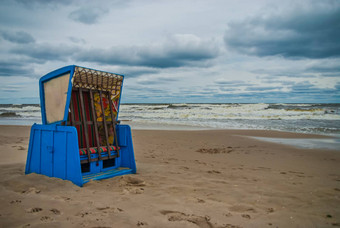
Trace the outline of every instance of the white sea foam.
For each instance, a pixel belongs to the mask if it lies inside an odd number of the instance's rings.
[[[186,128],[209,128],[232,129],[265,129],[312,133],[316,133],[336,135],[340,135],[340,104],[265,104],[261,103],[257,104],[186,104],[122,104],[120,107],[119,119],[124,120],[133,127],[140,128],[158,128],[174,129],[169,126],[177,126],[181,129]],[[16,117],[0,117],[0,124],[10,124],[29,125],[41,122],[41,114],[40,107],[36,105],[0,105],[0,114],[11,112],[20,116]]]
[[[147,128],[148,124],[181,125],[193,126],[207,128],[249,129],[271,129],[311,133],[334,134],[340,134],[340,104],[170,104],[172,105],[164,104],[155,105],[147,104],[135,104],[133,105],[121,105],[120,114],[120,119],[129,120],[140,126],[144,124]]]
[[[252,120],[261,119],[319,119],[340,120],[340,115],[338,110],[333,110],[333,112],[328,112],[327,108],[319,108],[299,109],[298,108],[292,109],[274,109],[269,107],[269,104],[221,104],[217,105],[213,104],[180,104],[175,105],[151,105],[121,105],[120,113],[120,117],[124,118],[128,118],[132,116],[135,118],[155,120],[153,119],[174,119],[199,120],[203,119],[210,120],[246,119]],[[298,107],[308,107],[308,105],[302,104]]]

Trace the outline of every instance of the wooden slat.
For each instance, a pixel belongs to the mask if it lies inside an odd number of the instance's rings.
[[[112,123],[113,131],[114,135],[114,139],[116,147],[116,149],[118,157],[120,156],[119,148],[118,143],[116,131],[116,122],[115,117],[113,113],[113,104],[111,99],[111,95],[113,94],[109,93],[108,94],[109,104],[110,108]]]
[[[83,121],[74,121],[72,125],[72,126],[81,125],[83,124]],[[87,125],[92,125],[95,123],[92,121],[86,121]]]
[[[106,91],[108,90],[103,89],[105,90],[94,89],[90,89],[94,92]],[[119,87],[115,87],[115,89],[111,91],[111,92],[113,91],[115,95],[117,92],[118,90],[119,92]],[[83,92],[88,92],[91,90],[87,88],[82,88]],[[80,87],[76,87],[71,89],[74,91],[78,91]]]
[[[71,95],[70,105],[71,113],[71,120],[70,121],[72,126],[76,126],[75,125],[74,113],[73,100]]]
[[[92,111],[93,121],[95,129],[95,134],[97,145],[98,153],[97,151],[99,159],[102,160],[100,149],[100,145],[98,129],[97,119],[96,117],[95,108],[93,100],[94,100],[93,97],[93,93],[91,89],[90,92],[90,97],[91,103],[90,101]]]
[[[102,100],[102,91],[99,91],[100,97],[100,103],[102,111],[104,128],[105,132],[106,141],[108,153],[109,158],[111,158],[110,148],[108,140],[108,132],[106,120],[105,116],[105,112]]]
[[[88,158],[87,160],[81,160],[81,164],[88,163],[89,163],[89,162]],[[97,161],[99,160],[96,158],[94,158],[90,160],[90,162]]]
[[[79,92],[81,107],[83,126],[84,131],[85,135],[86,149],[87,147],[88,160],[91,161],[91,154],[89,148],[90,148],[89,145],[88,130],[86,121],[85,112],[84,104],[83,93],[82,88],[79,88]]]

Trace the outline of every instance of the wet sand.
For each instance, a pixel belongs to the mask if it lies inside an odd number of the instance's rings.
[[[67,181],[35,174],[24,175],[29,136],[29,127],[19,126],[0,126],[0,227],[336,227],[340,225],[340,150],[312,149],[304,149],[282,144],[258,140],[248,136],[299,139],[308,138],[328,138],[324,136],[309,135],[274,131],[227,130],[179,131],[135,130],[132,132],[138,173],[99,181],[89,182],[81,188]]]

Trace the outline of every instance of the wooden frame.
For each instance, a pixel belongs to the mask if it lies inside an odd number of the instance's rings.
[[[112,106],[111,93],[109,92],[104,92],[100,90],[90,89],[84,89],[80,87],[78,88],[72,88],[73,93],[72,96],[79,96],[80,103],[81,121],[76,121],[74,115],[74,105],[71,97],[70,108],[70,117],[68,121],[67,120],[67,125],[74,126],[79,126],[83,128],[85,139],[86,148],[88,159],[86,160],[82,160],[81,163],[87,163],[92,161],[105,160],[115,158],[120,156],[116,126],[117,122],[114,115]],[[95,133],[95,142],[97,149],[98,158],[91,159],[91,154],[89,141],[88,126],[93,126]],[[100,105],[102,113],[103,122],[98,122],[96,116],[94,102],[94,98],[93,93],[95,92],[99,93],[100,101]],[[110,113],[112,121],[109,124],[106,120],[104,113],[105,112],[103,103],[102,99],[104,94],[109,100]],[[89,98],[90,102],[89,107],[92,110],[88,110],[92,113],[92,120],[87,120],[85,114],[84,93],[89,92]],[[112,157],[110,148],[109,139],[108,129],[107,125],[112,125],[113,131],[113,137],[114,137],[112,146],[116,146],[117,155]],[[106,145],[100,145],[99,134],[98,126],[103,125],[105,134]],[[108,157],[102,157],[100,149],[103,146],[107,147]]]

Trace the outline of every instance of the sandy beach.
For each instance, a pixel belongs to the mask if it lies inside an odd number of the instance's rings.
[[[195,131],[133,130],[133,140],[138,174],[122,176],[104,180],[89,182],[81,188],[67,181],[35,174],[24,175],[30,127],[22,126],[0,126],[0,151],[1,155],[0,166],[0,227],[203,227],[340,227],[340,150],[312,149],[303,149],[287,145],[257,140],[248,136],[283,138],[323,138],[327,136],[310,135],[272,131],[250,130],[211,130]]]

